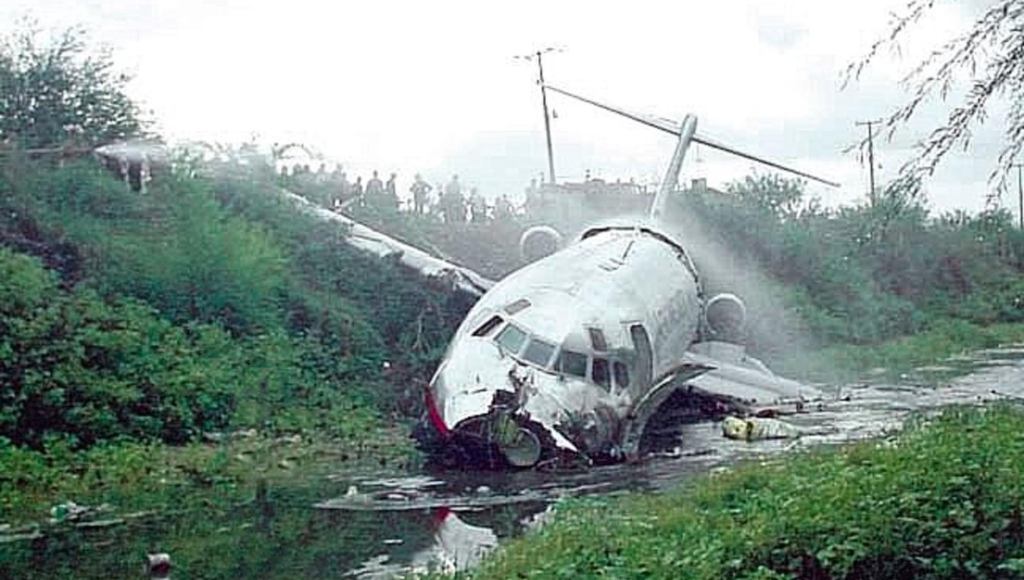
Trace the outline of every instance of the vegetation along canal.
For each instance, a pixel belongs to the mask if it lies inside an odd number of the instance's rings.
[[[933,410],[946,405],[970,405],[1024,397],[1024,347],[992,349],[949,359],[940,366],[922,367],[893,383],[854,384],[832,389],[828,398],[805,413],[785,418],[805,434],[798,439],[747,442],[724,439],[719,423],[687,424],[678,435],[679,447],[650,456],[637,464],[600,467],[576,472],[437,472],[370,469],[331,472],[331,466],[321,465],[255,486],[247,502],[225,502],[215,494],[192,493],[175,508],[140,514],[99,511],[74,520],[17,528],[9,527],[0,532],[0,571],[6,577],[134,577],[143,572],[146,554],[168,553],[176,575],[183,577],[343,577],[386,578],[424,570],[449,570],[471,567],[498,544],[542,525],[563,498],[668,489],[694,477],[744,461],[821,445],[885,437],[913,413]]]

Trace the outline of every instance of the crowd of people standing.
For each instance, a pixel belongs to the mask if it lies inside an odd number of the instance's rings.
[[[296,165],[289,170],[285,166],[281,171],[281,178],[296,186],[299,191],[315,202],[329,208],[339,210],[352,206],[382,210],[401,211],[403,204],[398,194],[396,182],[397,174],[392,172],[386,182],[381,180],[376,169],[364,184],[360,175],[353,182],[339,165],[329,172],[323,163],[314,172],[309,165]],[[516,214],[516,209],[506,195],[500,195],[491,206],[475,187],[469,187],[467,192],[457,174],[453,175],[447,184],[433,186],[423,178],[421,174],[416,174],[410,187],[411,199],[405,206],[405,210],[419,216],[437,216],[446,223],[486,223],[492,220],[511,220]]]

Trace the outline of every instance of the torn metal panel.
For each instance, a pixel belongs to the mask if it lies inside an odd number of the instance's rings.
[[[641,439],[645,431],[648,421],[669,397],[678,389],[705,373],[711,371],[713,367],[701,364],[684,364],[668,373],[640,398],[635,402],[623,423],[620,448],[622,456],[633,461],[638,457]]]

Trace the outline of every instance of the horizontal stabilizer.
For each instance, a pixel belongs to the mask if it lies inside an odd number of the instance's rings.
[[[682,124],[675,121],[654,116],[631,112],[620,108],[598,102],[550,85],[544,85],[547,89],[630,119],[659,130],[679,137],[682,131]],[[783,171],[790,173],[834,187],[840,187],[839,183],[816,176],[811,174],[737,149],[697,133],[692,137],[692,141],[709,147]]]

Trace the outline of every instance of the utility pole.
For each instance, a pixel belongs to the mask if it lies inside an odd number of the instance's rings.
[[[868,130],[868,153],[869,175],[870,182],[869,199],[871,206],[876,205],[875,177],[874,172],[873,137],[873,125],[881,123],[881,119],[877,120],[856,122],[855,126],[867,126]]]
[[[1019,207],[1019,225],[1020,229],[1024,230],[1024,184],[1022,184],[1022,167],[1024,164],[1018,163],[1012,165],[1018,169],[1018,185]]]
[[[547,103],[546,90],[542,60],[542,54],[561,50],[551,47],[542,50],[538,50],[527,55],[517,56],[515,58],[529,61],[535,59],[537,61],[539,76],[539,82],[542,98],[542,103],[543,109],[549,171],[549,183],[555,184],[555,174],[551,133],[550,126],[550,117]]]

